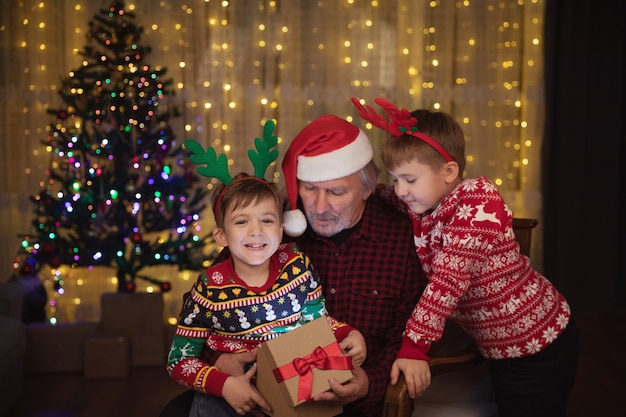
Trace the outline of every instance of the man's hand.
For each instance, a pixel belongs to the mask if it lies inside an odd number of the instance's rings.
[[[258,406],[266,412],[270,411],[269,405],[250,382],[256,372],[257,366],[255,362],[250,369],[244,374],[237,376],[231,376],[226,379],[222,391],[223,397],[239,415],[244,415],[253,411]]]
[[[233,376],[243,375],[245,372],[244,370],[246,365],[256,361],[257,353],[256,348],[255,350],[239,353],[224,353],[220,355],[214,364],[220,371],[227,373]]]
[[[414,398],[422,395],[424,391],[428,388],[431,382],[431,377],[430,368],[427,361],[401,358],[395,360],[392,366],[390,376],[390,381],[392,385],[396,385],[401,371],[404,375],[408,392],[410,398]]]
[[[331,390],[315,395],[311,400],[318,402],[327,402],[338,403],[342,405],[356,401],[366,396],[369,389],[369,381],[365,372],[361,367],[357,366],[352,371],[353,377],[344,384],[340,384],[336,379],[332,378],[329,379],[329,383]]]

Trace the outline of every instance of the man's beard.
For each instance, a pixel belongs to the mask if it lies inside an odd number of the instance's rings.
[[[306,214],[309,224],[316,233],[321,236],[327,237],[331,237],[344,230],[350,227],[349,225],[341,215],[335,215],[331,213],[326,212],[321,214],[313,213]],[[326,225],[332,225],[331,229],[327,227],[321,230],[317,228],[315,220],[319,220],[324,221],[330,220],[332,222]]]

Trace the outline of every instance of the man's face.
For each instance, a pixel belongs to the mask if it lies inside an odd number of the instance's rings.
[[[303,204],[305,213],[308,221],[314,231],[321,236],[332,236],[345,229],[352,227],[361,219],[365,206],[365,201],[370,195],[369,191],[363,191],[360,176],[358,172],[345,177],[334,180],[319,182],[299,182],[299,195]]]

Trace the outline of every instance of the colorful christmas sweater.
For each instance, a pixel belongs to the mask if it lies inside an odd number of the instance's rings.
[[[553,342],[566,327],[570,318],[570,308],[565,299],[546,278],[532,268],[529,259],[521,254],[512,227],[512,214],[493,183],[485,177],[464,180],[431,211],[418,215],[414,214],[394,195],[391,187],[380,187],[377,192],[404,209],[413,220],[416,250],[429,281],[425,290],[406,325],[398,358],[428,359],[427,354],[431,342],[441,339],[447,318],[451,318],[469,334],[482,354],[489,359],[515,358],[537,353]]]
[[[328,316],[319,277],[309,259],[292,243],[282,244],[270,260],[270,271],[267,283],[259,288],[248,287],[235,273],[231,257],[201,273],[184,303],[167,362],[167,371],[178,382],[200,392],[221,396],[223,385],[228,375],[205,361],[201,353],[204,345],[213,351],[234,353],[252,350],[265,341],[275,338],[308,322],[326,315],[337,339],[342,340],[353,328]]]

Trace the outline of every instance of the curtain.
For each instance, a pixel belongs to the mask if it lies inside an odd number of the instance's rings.
[[[624,214],[626,207],[626,90],[626,5],[620,0],[597,2],[591,0],[578,2],[576,8],[566,1],[548,0],[546,7],[545,53],[546,117],[543,152],[544,249],[544,270],[566,296],[575,310],[604,310],[626,306],[626,243],[623,236],[626,229]]]
[[[385,135],[360,120],[349,99],[356,96],[370,103],[380,95],[409,110],[420,107],[448,112],[460,122],[466,134],[467,176],[487,176],[497,184],[516,217],[542,217],[540,154],[544,121],[543,74],[543,0],[492,0],[479,1],[349,0],[327,1],[293,0],[220,1],[200,0],[126,1],[126,7],[145,31],[141,42],[151,46],[150,65],[166,67],[177,93],[172,100],[182,114],[171,122],[180,138],[193,138],[226,152],[232,164],[231,172],[250,171],[247,150],[261,133],[261,123],[268,118],[276,119],[281,155],[297,132],[317,116],[331,113],[348,119],[364,129],[377,150]],[[47,124],[53,121],[45,110],[61,105],[57,92],[59,81],[82,63],[79,51],[86,45],[87,23],[107,1],[63,0],[46,2],[31,0],[6,0],[0,7],[0,249],[0,267],[10,276],[21,233],[29,232],[31,217],[30,195],[37,194],[49,163],[49,153],[40,141],[45,140]],[[67,281],[87,283],[96,271],[69,272]],[[78,310],[91,312],[83,295],[73,297],[72,317]],[[534,239],[533,263],[541,267],[541,239]],[[282,183],[279,164],[273,167],[274,181]],[[213,216],[207,212],[206,223],[211,225]],[[196,277],[183,271],[186,281]],[[189,284],[173,285],[186,291]]]

